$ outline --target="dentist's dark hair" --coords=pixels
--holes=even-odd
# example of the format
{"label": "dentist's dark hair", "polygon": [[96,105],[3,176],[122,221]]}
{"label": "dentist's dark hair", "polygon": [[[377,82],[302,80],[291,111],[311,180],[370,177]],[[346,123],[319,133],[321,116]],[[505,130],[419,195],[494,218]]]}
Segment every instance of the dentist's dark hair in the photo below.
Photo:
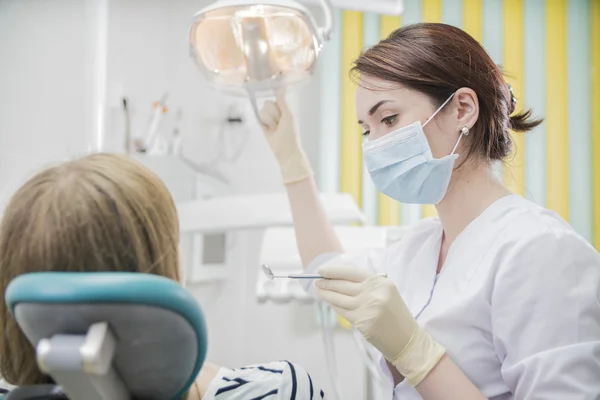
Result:
{"label": "dentist's dark hair", "polygon": [[441,23],[419,23],[400,28],[376,45],[366,50],[356,59],[350,75],[357,81],[363,76],[399,83],[408,88],[426,94],[438,108],[450,95],[462,87],[468,87],[477,94],[479,105],[478,121],[470,128],[470,135],[465,138],[468,148],[465,161],[474,156],[487,161],[504,160],[511,152],[512,146],[509,131],[526,132],[540,124],[543,120],[532,117],[532,110],[524,110],[515,114],[516,100],[500,69],[477,41],[461,29]]}

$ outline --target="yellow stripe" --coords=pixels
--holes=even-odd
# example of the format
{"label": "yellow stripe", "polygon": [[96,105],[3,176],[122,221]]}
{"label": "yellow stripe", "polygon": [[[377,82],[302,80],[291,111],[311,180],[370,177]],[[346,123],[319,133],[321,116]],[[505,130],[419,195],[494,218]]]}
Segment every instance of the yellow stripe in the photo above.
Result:
{"label": "yellow stripe", "polygon": [[463,0],[463,29],[470,35],[478,41],[482,43],[482,0]]}
{"label": "yellow stripe", "polygon": [[341,141],[340,190],[353,196],[357,204],[361,205],[362,191],[362,151],[361,146],[362,136],[360,127],[357,123],[355,108],[355,97],[356,87],[349,77],[348,72],[353,62],[360,54],[363,44],[363,22],[361,13],[353,11],[343,11],[342,16],[342,25],[341,74],[342,78],[341,95]]}
{"label": "yellow stripe", "polygon": [[[523,79],[524,75],[523,46],[524,39],[523,34],[523,0],[504,0],[503,31],[503,66],[507,81],[513,88],[514,94],[517,99],[517,107],[515,113],[523,109]],[[511,132],[510,133],[513,144],[513,151],[508,160],[508,168],[504,168],[504,180],[509,189],[518,194],[523,195],[525,190],[525,170],[524,166],[525,142],[523,133]]]}
{"label": "yellow stripe", "polygon": [[[441,0],[422,0],[422,10],[423,20],[426,22],[441,22],[442,16],[442,5]],[[437,216],[437,211],[433,205],[423,205],[422,210],[422,218]]]}
{"label": "yellow stripe", "polygon": [[[378,193],[378,225],[400,225],[400,204],[396,201],[388,197],[381,193]],[[387,37],[392,32],[400,27],[401,22],[400,17],[384,15],[380,17],[380,36],[382,39]]]}
{"label": "yellow stripe", "polygon": [[441,0],[422,0],[422,16],[424,22],[441,22],[442,16],[442,4]]}
{"label": "yellow stripe", "polygon": [[[359,206],[362,202],[362,132],[360,127],[357,123],[355,107],[355,97],[356,87],[350,79],[348,74],[353,62],[360,54],[363,44],[363,22],[362,13],[351,11],[342,11],[342,30],[341,71],[342,80],[341,89],[341,119],[340,190],[352,195]],[[350,329],[352,324],[338,315],[338,322],[343,329]]]}
{"label": "yellow stripe", "polygon": [[593,242],[596,248],[600,251],[600,111],[600,13],[600,0],[592,0],[591,5],[591,34],[592,84],[592,104],[591,108],[592,112],[592,158],[593,206]]}
{"label": "yellow stripe", "polygon": [[398,16],[382,15],[380,18],[380,35],[381,39],[385,38],[391,33],[400,27],[401,23],[401,18]]}
{"label": "yellow stripe", "polygon": [[547,206],[560,214],[564,219],[568,220],[569,214],[569,181],[568,158],[568,113],[567,90],[567,0],[546,0],[546,71],[547,101],[546,118],[547,140]]}
{"label": "yellow stripe", "polygon": [[422,210],[422,218],[434,217],[437,216],[437,211],[434,205],[423,205]]}

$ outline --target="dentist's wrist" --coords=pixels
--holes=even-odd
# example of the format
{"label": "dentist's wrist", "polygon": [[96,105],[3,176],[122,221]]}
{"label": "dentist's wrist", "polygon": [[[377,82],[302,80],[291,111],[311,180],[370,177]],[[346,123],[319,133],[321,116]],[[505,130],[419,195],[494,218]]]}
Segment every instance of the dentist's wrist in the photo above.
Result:
{"label": "dentist's wrist", "polygon": [[300,149],[294,152],[284,159],[278,160],[283,183],[286,185],[292,184],[306,179],[313,176],[313,172],[310,163],[303,150]]}
{"label": "dentist's wrist", "polygon": [[446,353],[446,349],[442,345],[435,341],[431,335],[420,327],[417,327],[408,343],[398,356],[391,360],[389,360],[404,377],[411,386],[417,386],[433,369],[440,361]]}

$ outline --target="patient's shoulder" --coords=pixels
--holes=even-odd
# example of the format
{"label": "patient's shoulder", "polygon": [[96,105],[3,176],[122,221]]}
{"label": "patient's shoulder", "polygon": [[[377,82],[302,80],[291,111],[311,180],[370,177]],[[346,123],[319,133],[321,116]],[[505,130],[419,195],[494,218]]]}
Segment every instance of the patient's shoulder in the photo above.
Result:
{"label": "patient's shoulder", "polygon": [[263,364],[257,364],[233,369],[221,367],[203,395],[202,400],[245,400],[249,398],[263,398],[267,396],[272,396],[273,400],[296,398],[298,400],[307,400],[324,398],[323,392],[316,384],[308,372],[300,365],[286,361],[279,361]]}

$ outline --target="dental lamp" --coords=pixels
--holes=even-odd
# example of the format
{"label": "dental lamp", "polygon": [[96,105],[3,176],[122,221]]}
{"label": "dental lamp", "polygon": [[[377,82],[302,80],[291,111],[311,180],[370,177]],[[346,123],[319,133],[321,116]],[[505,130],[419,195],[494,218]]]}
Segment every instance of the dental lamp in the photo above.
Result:
{"label": "dental lamp", "polygon": [[313,74],[317,59],[324,44],[330,37],[333,24],[330,0],[320,0],[325,16],[325,26],[318,27],[309,11],[302,5],[292,0],[220,0],[196,13],[189,34],[190,52],[198,67],[210,86],[220,91],[238,96],[248,96],[251,100],[254,112],[260,121],[256,99],[260,97],[272,96],[288,86],[305,81]]}

